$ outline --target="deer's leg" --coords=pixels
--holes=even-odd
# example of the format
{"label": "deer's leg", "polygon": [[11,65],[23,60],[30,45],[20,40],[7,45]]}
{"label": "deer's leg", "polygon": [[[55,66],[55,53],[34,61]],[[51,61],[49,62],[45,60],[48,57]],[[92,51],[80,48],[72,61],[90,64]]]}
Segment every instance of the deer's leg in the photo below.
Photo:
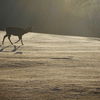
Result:
{"label": "deer's leg", "polygon": [[16,43],[20,41],[20,38],[19,40],[14,43]]}
{"label": "deer's leg", "polygon": [[20,39],[23,46],[22,36],[18,36],[19,38],[19,40],[14,43],[16,43],[20,41]]}
{"label": "deer's leg", "polygon": [[22,36],[20,36],[21,41],[22,45],[24,45],[22,40]]}
{"label": "deer's leg", "polygon": [[8,38],[11,44],[13,45],[13,44],[10,39],[11,35],[9,35]]}
{"label": "deer's leg", "polygon": [[2,44],[4,44],[4,42],[5,38],[9,35],[6,34],[3,38]]}

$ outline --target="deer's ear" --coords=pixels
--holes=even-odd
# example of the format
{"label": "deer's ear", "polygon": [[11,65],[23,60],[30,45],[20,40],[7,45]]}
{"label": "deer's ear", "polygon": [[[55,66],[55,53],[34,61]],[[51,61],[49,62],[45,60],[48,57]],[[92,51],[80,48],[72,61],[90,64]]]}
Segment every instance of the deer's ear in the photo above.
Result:
{"label": "deer's ear", "polygon": [[27,29],[29,26],[26,26]]}

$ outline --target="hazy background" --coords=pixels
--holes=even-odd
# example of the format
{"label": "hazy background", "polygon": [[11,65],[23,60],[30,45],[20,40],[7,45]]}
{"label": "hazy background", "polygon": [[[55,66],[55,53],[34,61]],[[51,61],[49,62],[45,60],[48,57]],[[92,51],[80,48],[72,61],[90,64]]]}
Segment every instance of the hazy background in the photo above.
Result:
{"label": "hazy background", "polygon": [[100,6],[100,1],[98,0],[0,0],[0,30],[5,30],[6,27],[11,26],[15,26],[26,27],[27,25],[32,26],[34,26],[34,32],[39,32],[57,34],[75,35],[84,36],[93,36],[100,37]]}

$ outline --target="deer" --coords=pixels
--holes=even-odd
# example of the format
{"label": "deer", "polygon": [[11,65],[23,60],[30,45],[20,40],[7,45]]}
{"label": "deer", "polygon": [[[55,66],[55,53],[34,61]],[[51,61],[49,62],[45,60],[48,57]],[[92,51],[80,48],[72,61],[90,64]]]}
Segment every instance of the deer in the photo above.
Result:
{"label": "deer", "polygon": [[11,35],[18,36],[19,40],[14,43],[16,43],[20,41],[21,39],[21,44],[24,45],[22,40],[22,36],[27,33],[30,32],[32,32],[32,30],[34,26],[32,27],[28,26],[25,28],[18,27],[10,26],[11,27],[7,27],[6,30],[6,34],[3,38],[2,45],[4,44],[4,41],[7,36],[9,40],[12,45],[13,45],[12,41],[10,39]]}

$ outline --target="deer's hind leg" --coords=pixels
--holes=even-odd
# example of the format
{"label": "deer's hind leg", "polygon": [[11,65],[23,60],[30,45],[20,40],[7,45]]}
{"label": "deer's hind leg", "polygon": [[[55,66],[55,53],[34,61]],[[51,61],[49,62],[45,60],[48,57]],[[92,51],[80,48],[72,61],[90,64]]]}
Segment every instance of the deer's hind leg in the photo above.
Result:
{"label": "deer's hind leg", "polygon": [[10,39],[11,35],[9,35],[8,38],[11,44],[13,45],[13,44]]}
{"label": "deer's hind leg", "polygon": [[4,44],[4,42],[5,38],[9,35],[7,33],[3,38],[2,44]]}
{"label": "deer's hind leg", "polygon": [[19,40],[14,43],[16,43],[20,41],[20,39],[23,46],[22,36],[18,36],[19,38]]}

